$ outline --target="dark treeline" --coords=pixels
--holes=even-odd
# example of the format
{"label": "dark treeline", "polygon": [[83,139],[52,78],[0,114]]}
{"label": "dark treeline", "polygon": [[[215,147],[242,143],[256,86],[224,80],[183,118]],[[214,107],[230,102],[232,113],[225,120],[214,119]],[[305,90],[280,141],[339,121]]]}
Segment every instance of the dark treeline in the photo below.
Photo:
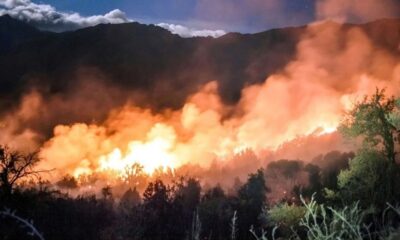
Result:
{"label": "dark treeline", "polygon": [[[252,226],[256,229],[268,228],[269,224],[262,217],[262,211],[265,207],[273,204],[267,199],[271,193],[270,189],[278,188],[275,184],[281,184],[286,193],[280,196],[279,202],[301,203],[298,197],[300,192],[308,199],[315,192],[321,193],[323,186],[328,186],[332,182],[336,182],[338,171],[334,169],[322,168],[312,163],[306,164],[298,160],[282,160],[269,164],[265,170],[261,169],[249,175],[247,181],[228,193],[218,185],[208,189],[202,189],[199,181],[193,178],[183,178],[171,185],[166,185],[160,180],[149,183],[142,195],[134,188],[127,190],[120,199],[114,199],[111,187],[102,188],[100,198],[93,195],[73,197],[47,188],[45,184],[26,189],[16,187],[10,192],[2,180],[1,205],[16,212],[18,216],[34,220],[34,224],[43,234],[46,239],[194,239],[195,234],[200,234],[200,239],[230,239],[232,234],[232,219],[236,215],[235,232],[237,239],[253,239],[249,230]],[[18,223],[11,219],[3,219],[1,225],[2,239],[17,239],[26,238],[26,229],[18,227]],[[328,165],[330,160],[345,160],[348,154],[342,154],[338,152],[333,152],[322,157],[324,163]],[[195,226],[197,217],[200,225],[198,230]],[[308,176],[305,182],[303,178],[304,172]],[[275,186],[267,184],[269,179]],[[293,183],[285,185],[285,181]]]}

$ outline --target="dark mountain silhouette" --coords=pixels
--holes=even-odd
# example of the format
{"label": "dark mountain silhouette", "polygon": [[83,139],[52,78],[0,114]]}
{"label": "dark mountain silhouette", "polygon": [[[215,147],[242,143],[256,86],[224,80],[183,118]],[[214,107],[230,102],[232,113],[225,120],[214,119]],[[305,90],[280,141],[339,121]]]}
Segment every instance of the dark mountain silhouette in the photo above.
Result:
{"label": "dark mountain silhouette", "polygon": [[75,84],[77,69],[95,69],[103,74],[105,80],[124,89],[131,89],[155,92],[160,97],[149,102],[154,108],[166,107],[176,107],[180,105],[188,93],[195,91],[199,85],[212,80],[218,80],[221,86],[220,91],[226,102],[233,102],[237,99],[244,84],[263,81],[267,75],[284,66],[294,53],[296,43],[303,28],[278,29],[252,35],[246,34],[231,33],[217,39],[207,38],[183,38],[157,26],[132,23],[114,25],[104,24],[71,32],[67,32],[56,34],[43,33],[16,20],[12,20],[7,16],[3,16],[7,21],[11,21],[16,27],[6,31],[5,38],[17,37],[19,32],[33,32],[28,38],[14,38],[13,47],[9,49],[10,43],[1,40],[0,47],[7,50],[0,55],[1,95],[10,97],[14,101],[16,97],[34,86],[49,94],[66,91]]}
{"label": "dark mountain silhouette", "polygon": [[[75,31],[59,33],[42,32],[27,24],[3,15],[0,19],[0,97],[0,112],[5,112],[17,106],[23,95],[32,89],[40,92],[45,98],[56,95],[61,96],[67,101],[70,94],[77,91],[80,82],[88,76],[106,86],[121,90],[120,99],[108,107],[123,104],[128,99],[133,99],[137,105],[149,107],[155,110],[180,107],[188,95],[196,91],[203,84],[212,80],[218,81],[220,94],[226,103],[234,103],[239,99],[241,90],[245,85],[262,82],[271,74],[280,70],[293,58],[296,52],[296,46],[307,27],[299,27],[276,29],[254,34],[229,33],[219,38],[183,38],[157,26],[136,23],[114,24],[103,24]],[[400,19],[385,19],[365,24],[359,25],[376,44],[392,52],[398,52],[400,37]],[[88,117],[84,118],[77,116],[72,121],[88,121]],[[355,25],[344,25],[344,29]],[[336,24],[331,21],[324,24]]]}
{"label": "dark mountain silhouette", "polygon": [[18,20],[14,19],[8,15],[3,15],[5,16],[0,16],[0,54],[4,54],[11,51],[20,44],[42,36],[46,36],[52,34],[48,32],[43,32],[38,30],[34,27],[28,24]]}

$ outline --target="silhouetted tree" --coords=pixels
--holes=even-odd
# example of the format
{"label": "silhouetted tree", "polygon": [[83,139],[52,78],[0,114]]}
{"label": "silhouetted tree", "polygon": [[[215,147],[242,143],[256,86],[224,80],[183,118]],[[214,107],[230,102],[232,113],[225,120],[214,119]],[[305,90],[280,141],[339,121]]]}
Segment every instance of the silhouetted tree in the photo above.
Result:
{"label": "silhouetted tree", "polygon": [[8,147],[0,146],[0,194],[6,197],[11,195],[15,184],[20,180],[26,178],[33,177],[37,177],[39,173],[44,171],[40,171],[33,169],[39,161],[39,159],[36,153],[23,154],[17,151],[11,151]]}
{"label": "silhouetted tree", "polygon": [[321,169],[317,166],[313,164],[308,164],[306,165],[305,165],[303,170],[308,173],[308,182],[306,186],[296,186],[293,190],[295,197],[295,203],[300,204],[300,196],[302,196],[306,199],[310,199],[314,194],[314,199],[318,200],[322,200],[323,198],[323,186],[321,182]]}
{"label": "silhouetted tree", "polygon": [[126,209],[128,210],[134,207],[135,207],[141,203],[141,198],[139,193],[136,188],[132,189],[130,188],[125,192],[121,198],[120,202],[120,206],[124,209]]}
{"label": "silhouetted tree", "polygon": [[69,189],[74,189],[78,188],[78,183],[75,177],[67,175],[61,179],[61,180],[56,183],[56,185],[62,188]]}
{"label": "silhouetted tree", "polygon": [[203,239],[213,239],[218,240],[229,239],[229,224],[234,212],[233,208],[233,199],[228,198],[225,193],[223,189],[218,185],[216,187],[212,188],[205,193],[201,200],[199,207],[199,212],[200,218],[202,225],[203,231],[202,233]]}
{"label": "silhouetted tree", "polygon": [[252,225],[256,228],[260,227],[259,220],[259,216],[263,208],[266,204],[266,194],[268,190],[266,184],[264,177],[264,173],[263,169],[259,169],[256,173],[250,174],[248,179],[246,183],[239,189],[238,196],[239,203],[238,216],[238,220],[239,232],[238,239],[250,239],[251,235],[249,234],[249,230]]}
{"label": "silhouetted tree", "polygon": [[181,223],[182,213],[181,205],[176,205],[173,200],[174,189],[173,189],[166,185],[161,180],[157,180],[149,184],[143,194],[143,217],[142,225],[143,231],[143,239],[165,240],[166,239],[182,239],[185,235],[185,230],[180,223]]}
{"label": "silhouetted tree", "polygon": [[197,208],[199,204],[200,200],[201,188],[199,181],[193,178],[190,178],[186,180],[182,177],[179,182],[176,183],[175,190],[175,194],[173,203],[175,207],[175,211],[181,208],[182,212],[182,223],[181,227],[187,231],[186,235],[188,235],[192,239],[190,228],[191,230],[192,221],[195,216],[195,212],[197,212]]}
{"label": "silhouetted tree", "polygon": [[128,166],[124,169],[125,181],[129,186],[141,189],[143,189],[146,187],[147,181],[147,177],[143,170],[144,168],[143,166],[138,163],[131,164],[133,165]]}
{"label": "silhouetted tree", "polygon": [[348,152],[342,153],[338,151],[332,151],[323,155],[319,155],[311,161],[320,168],[321,182],[325,189],[326,188],[336,191],[338,188],[337,182],[337,178],[340,172],[345,169],[349,167],[349,162],[354,156],[354,152]]}
{"label": "silhouetted tree", "polygon": [[[67,240],[74,239],[78,240],[95,239],[102,239],[103,232],[112,226],[115,216],[114,211],[112,206],[106,202],[93,196],[83,196],[73,197],[46,189],[39,190],[34,188],[30,189],[23,189],[15,188],[12,197],[12,202],[7,205],[12,209],[15,210],[18,215],[25,219],[32,219],[35,225],[43,235],[46,240]],[[37,239],[27,237],[24,230],[15,227],[2,219],[0,219],[0,239],[20,240],[21,239]]]}

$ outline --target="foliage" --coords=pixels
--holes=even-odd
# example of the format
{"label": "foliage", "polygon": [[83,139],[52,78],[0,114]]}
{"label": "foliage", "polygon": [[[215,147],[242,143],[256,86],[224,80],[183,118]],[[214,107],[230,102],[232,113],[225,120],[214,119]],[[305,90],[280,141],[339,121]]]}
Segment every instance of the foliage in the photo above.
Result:
{"label": "foliage", "polygon": [[348,152],[342,153],[338,151],[331,151],[324,155],[321,155],[313,159],[313,164],[317,165],[320,169],[320,173],[321,183],[324,187],[334,191],[338,190],[337,178],[340,172],[345,169],[348,168],[350,159],[354,158],[355,154],[352,152]]}
{"label": "foliage", "polygon": [[266,214],[267,219],[269,220],[271,224],[276,225],[288,227],[293,227],[298,225],[300,221],[304,216],[305,212],[305,207],[299,206],[297,206],[293,204],[289,205],[289,204],[285,202],[286,203],[281,203],[276,205],[267,211]]}
{"label": "foliage", "polygon": [[[42,235],[47,240],[66,240],[73,239],[77,240],[96,239],[101,239],[104,231],[111,227],[115,217],[114,211],[112,206],[109,202],[97,199],[95,196],[79,196],[74,198],[46,189],[39,190],[35,189],[27,189],[23,191],[17,188],[13,193],[9,200],[0,198],[0,205],[8,207],[18,212],[18,216],[34,221],[35,225]],[[0,239],[18,240],[21,239],[38,239],[36,238],[28,238],[24,232],[18,231],[19,227],[14,222],[5,220],[0,222]]]}
{"label": "foliage", "polygon": [[356,103],[354,107],[345,117],[339,128],[344,135],[351,137],[357,137],[362,136],[363,138],[364,148],[370,149],[383,146],[382,152],[383,150],[390,162],[395,162],[395,145],[397,140],[394,135],[399,132],[398,124],[399,118],[398,112],[400,108],[399,101],[392,98],[387,99],[384,94],[384,90],[378,90],[378,88],[373,96],[369,97],[365,97],[363,101]]}
{"label": "foliage", "polygon": [[[198,206],[200,202],[201,191],[201,187],[199,181],[193,178],[186,179],[182,177],[175,184],[173,204],[177,207],[181,209],[180,212],[181,228],[186,230],[185,234],[190,236],[192,239],[200,236],[200,228],[202,227],[197,225],[201,223],[198,214]],[[194,229],[199,231],[193,231],[193,226],[199,227]],[[196,224],[191,226],[190,223],[194,221]],[[188,231],[185,229],[190,229],[192,226],[192,231]]]}
{"label": "foliage", "polygon": [[265,180],[264,176],[263,169],[259,169],[256,173],[250,174],[246,183],[239,189],[238,194],[239,207],[238,213],[239,233],[238,237],[241,239],[246,239],[250,237],[248,233],[248,229],[253,225],[259,228],[259,216],[263,207],[266,205],[266,194],[268,190]]}
{"label": "foliage", "polygon": [[394,102],[394,109],[389,113],[387,117],[389,122],[398,130],[400,129],[400,99],[396,99]]}
{"label": "foliage", "polygon": [[340,195],[345,202],[349,203],[355,199],[359,200],[361,205],[366,208],[370,206],[371,204],[375,206],[384,206],[387,201],[391,200],[392,194],[389,184],[393,175],[389,174],[390,168],[390,164],[382,153],[376,151],[363,149],[357,154],[355,158],[350,161],[349,169],[343,171],[339,174],[338,183],[340,190]]}
{"label": "foliage", "polygon": [[340,196],[348,202],[352,199],[360,199],[361,206],[366,207],[372,204],[375,207],[384,207],[386,200],[390,202],[396,200],[398,196],[399,184],[395,181],[399,174],[399,168],[396,163],[396,146],[399,142],[398,135],[400,131],[398,127],[399,116],[399,101],[392,98],[386,98],[383,90],[378,90],[370,97],[365,97],[363,101],[356,103],[354,107],[346,116],[340,127],[343,134],[352,137],[361,137],[363,140],[363,145],[355,157],[350,163],[349,169],[344,171],[339,175],[338,184],[340,188]]}
{"label": "foliage", "polygon": [[318,205],[313,198],[308,204],[302,199],[303,204],[306,209],[305,217],[300,221],[300,225],[306,228],[307,236],[307,240],[334,240],[338,239],[359,240],[363,240],[369,233],[369,228],[363,224],[364,217],[365,215],[357,203],[347,207],[337,210],[331,207],[327,207],[323,205]]}
{"label": "foliage", "polygon": [[299,196],[301,195],[309,200],[314,193],[317,201],[327,200],[324,195],[324,189],[327,188],[333,191],[338,191],[337,178],[341,170],[348,168],[348,163],[350,159],[354,157],[354,153],[350,152],[346,153],[342,153],[338,151],[332,151],[325,154],[319,155],[313,159],[311,163],[304,164],[304,161],[298,160],[289,160],[283,159],[269,163],[265,172],[268,183],[271,190],[269,199],[273,202],[281,202],[296,203],[300,204]]}
{"label": "foliage", "polygon": [[181,209],[179,205],[175,205],[173,201],[173,188],[164,184],[161,180],[157,180],[153,183],[150,183],[143,194],[143,209],[142,216],[146,216],[146,219],[141,219],[142,223],[141,226],[143,230],[143,239],[181,239],[185,234],[184,229],[180,229],[181,221],[180,223]]}
{"label": "foliage", "polygon": [[[210,235],[214,239],[223,240],[231,238],[232,232],[232,223],[231,219],[235,212],[233,208],[236,203],[234,199],[228,197],[220,186],[217,185],[205,192],[201,199],[198,209],[199,209],[199,216],[201,220],[203,228],[202,234],[203,238],[210,238]],[[235,221],[235,225],[238,226],[237,218]],[[239,231],[237,227],[235,231]],[[235,238],[237,238],[237,234],[235,234]]]}

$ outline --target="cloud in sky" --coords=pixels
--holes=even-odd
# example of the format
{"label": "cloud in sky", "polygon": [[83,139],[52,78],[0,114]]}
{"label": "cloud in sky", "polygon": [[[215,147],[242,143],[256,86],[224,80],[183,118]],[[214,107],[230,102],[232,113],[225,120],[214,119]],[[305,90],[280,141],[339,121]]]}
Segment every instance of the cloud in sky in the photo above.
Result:
{"label": "cloud in sky", "polygon": [[181,25],[172,24],[164,23],[160,23],[156,25],[163,28],[164,28],[168,30],[174,34],[177,34],[183,37],[206,37],[208,36],[216,38],[225,34],[227,33],[223,30],[211,30],[205,29],[201,30],[189,28]]}
{"label": "cloud in sky", "polygon": [[[100,24],[114,24],[131,22],[132,20],[128,18],[124,12],[118,9],[115,9],[103,15],[83,16],[76,12],[67,12],[59,11],[54,7],[48,4],[35,3],[30,0],[0,0],[0,16],[8,14],[12,17],[29,23],[43,30],[59,32],[71,30],[75,30],[81,28],[93,26]],[[188,37],[207,36],[218,37],[226,33],[221,30],[212,30],[204,29],[202,30],[194,29],[179,25],[164,23],[157,24],[157,25],[183,37]]]}
{"label": "cloud in sky", "polygon": [[0,0],[0,15],[4,15],[7,14],[15,18],[31,23],[41,29],[60,32],[58,31],[74,30],[79,28],[91,26],[103,23],[123,23],[129,21],[124,12],[118,9],[113,10],[103,15],[97,15],[86,17],[82,16],[78,13],[74,12],[60,12],[50,5],[46,4],[38,4],[34,3],[29,0]]}

